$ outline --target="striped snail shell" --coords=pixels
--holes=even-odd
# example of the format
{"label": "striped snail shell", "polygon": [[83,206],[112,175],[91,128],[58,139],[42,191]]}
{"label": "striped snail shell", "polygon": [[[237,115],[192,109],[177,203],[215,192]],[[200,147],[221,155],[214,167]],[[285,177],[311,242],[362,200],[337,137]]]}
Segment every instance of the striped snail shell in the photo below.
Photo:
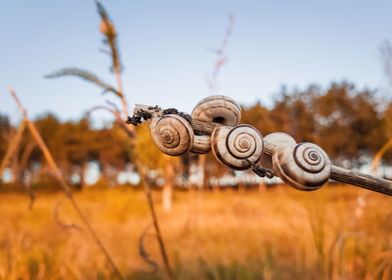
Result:
{"label": "striped snail shell", "polygon": [[281,132],[276,132],[266,135],[264,138],[265,141],[275,145],[277,147],[285,145],[295,146],[296,144],[296,142],[294,138],[288,134]]}
{"label": "striped snail shell", "polygon": [[207,135],[195,135],[194,138],[193,144],[190,151],[194,153],[201,154],[205,154],[211,151],[211,136]]}
{"label": "striped snail shell", "polygon": [[[276,150],[279,146],[288,145],[294,146],[297,144],[296,143],[295,139],[291,136],[285,133],[281,132],[275,132],[269,134],[264,137],[263,136],[263,141],[274,145],[275,146],[274,150]],[[273,168],[272,161],[272,155],[264,154],[260,161],[256,164],[261,167],[271,169]]]}
{"label": "striped snail shell", "polygon": [[173,156],[178,156],[183,154],[190,150],[193,144],[194,134],[192,129],[189,123],[183,118],[177,115],[172,114],[168,114],[160,118],[154,118],[151,123],[150,128],[150,132],[153,140],[159,150],[166,154]]}
{"label": "striped snail shell", "polygon": [[203,99],[196,105],[191,114],[192,118],[194,118],[202,120],[220,124],[228,126],[234,126],[238,124],[240,120],[241,116],[241,108],[239,104],[235,101],[227,96],[219,95],[215,95]]}
{"label": "striped snail shell", "polygon": [[223,164],[235,170],[244,170],[250,168],[255,163],[259,161],[263,153],[263,140],[261,134],[256,129],[249,125],[239,125],[234,127],[222,126],[216,127],[211,137],[212,141],[212,150],[219,161]]}
{"label": "striped snail shell", "polygon": [[325,151],[315,144],[309,143],[301,143],[297,145],[284,145],[277,148],[273,155],[273,167],[278,176],[285,182],[298,190],[309,191],[318,189],[329,180],[332,165]]}

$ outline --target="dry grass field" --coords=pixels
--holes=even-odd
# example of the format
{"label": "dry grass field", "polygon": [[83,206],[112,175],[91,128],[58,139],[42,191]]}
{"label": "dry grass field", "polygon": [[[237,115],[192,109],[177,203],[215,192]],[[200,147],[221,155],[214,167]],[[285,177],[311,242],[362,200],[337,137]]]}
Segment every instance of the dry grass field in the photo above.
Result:
{"label": "dry grass field", "polygon": [[[160,192],[154,193],[162,229],[175,279],[378,279],[391,279],[392,252],[391,248],[392,236],[392,205],[389,197],[350,187],[332,186],[315,192],[303,193],[284,187],[279,187],[265,191],[175,192],[172,212],[168,214],[161,211]],[[0,194],[0,279],[111,279],[110,269],[104,257],[85,230],[64,226],[79,223],[72,209],[60,194],[39,194],[32,211],[28,211],[28,200],[25,196],[13,194]],[[159,270],[151,274],[152,269],[139,254],[139,239],[145,229],[151,223],[144,192],[118,188],[110,190],[87,190],[76,194],[76,198],[108,248],[123,274],[129,279],[166,279],[156,241],[151,233],[144,236],[144,248],[151,259],[159,263]],[[357,197],[366,193],[365,204]]]}

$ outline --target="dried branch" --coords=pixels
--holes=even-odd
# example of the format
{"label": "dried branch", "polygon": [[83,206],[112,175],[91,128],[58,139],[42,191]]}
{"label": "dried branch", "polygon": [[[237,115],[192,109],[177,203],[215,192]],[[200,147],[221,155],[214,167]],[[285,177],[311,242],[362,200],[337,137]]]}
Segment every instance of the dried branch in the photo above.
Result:
{"label": "dried branch", "polygon": [[6,166],[8,165],[11,158],[14,154],[20,142],[24,131],[26,126],[26,122],[24,121],[22,121],[19,126],[15,135],[9,142],[5,155],[0,165],[0,177],[3,172]]}
{"label": "dried branch", "polygon": [[[21,158],[19,162],[19,168],[21,168],[26,167],[28,160],[30,157],[33,151],[36,146],[36,143],[34,142],[30,142],[28,143],[27,143],[25,148],[21,156]],[[29,204],[28,209],[31,210],[32,210],[35,202],[36,196],[31,187],[31,184],[29,183],[25,183],[24,186],[26,192],[29,197]]]}
{"label": "dried branch", "polygon": [[148,232],[149,230],[153,225],[154,224],[150,224],[144,229],[139,239],[139,254],[148,265],[150,265],[151,269],[151,274],[155,274],[156,273],[158,269],[158,265],[156,261],[153,260],[150,256],[150,255],[145,248],[145,238],[149,235],[156,237],[155,235]]}
{"label": "dried branch", "polygon": [[[117,83],[117,90],[120,94],[120,97],[122,105],[122,111],[125,116],[129,116],[128,109],[127,100],[123,92],[122,80],[121,75],[121,65],[118,47],[117,46],[117,36],[115,28],[102,4],[98,1],[96,1],[98,11],[100,15],[101,19],[101,24],[100,28],[101,32],[105,37],[107,39],[103,42],[109,46],[111,51],[112,57],[112,68],[113,68]],[[173,276],[166,250],[160,229],[157,215],[156,214],[154,204],[150,187],[148,183],[144,182],[145,190],[150,212],[153,222],[154,227],[159,245],[161,254],[164,262],[165,268],[169,278],[173,278]],[[125,132],[130,133],[134,136],[135,135],[133,127],[125,125],[124,121],[122,124],[126,126],[121,126]],[[110,109],[115,116],[118,121],[119,118],[118,109],[113,105],[114,109]],[[141,177],[144,178],[145,172],[141,171]]]}
{"label": "dried branch", "polygon": [[371,168],[373,175],[376,175],[376,172],[380,162],[385,153],[392,148],[392,138],[386,142],[376,154],[373,159],[371,166]]}
{"label": "dried branch", "polygon": [[[111,54],[112,60],[112,69],[114,72],[117,84],[117,88],[115,91],[116,95],[120,98],[122,105],[122,111],[124,118],[121,118],[121,111],[109,104],[112,108],[105,106],[98,106],[89,110],[88,114],[95,110],[105,110],[113,114],[117,122],[128,135],[131,136],[131,142],[133,138],[134,140],[135,132],[133,127],[125,125],[123,120],[129,115],[128,110],[127,100],[124,94],[121,75],[122,68],[117,41],[117,33],[113,23],[110,19],[108,13],[100,2],[96,1],[97,9],[101,19],[100,27],[100,31],[104,36],[104,45],[109,46],[109,50],[102,50],[106,53]],[[168,274],[171,278],[172,273],[168,261],[168,259],[163,241],[160,231],[156,214],[151,196],[151,193],[146,192],[147,199],[149,202],[149,207],[157,237],[160,247],[162,256]],[[87,80],[93,82],[91,79],[87,79],[81,75],[81,77]],[[104,84],[104,88],[109,86],[105,83]],[[110,86],[110,91],[114,92],[111,87]],[[144,185],[149,189],[147,184]]]}
{"label": "dried branch", "polygon": [[111,265],[112,269],[116,276],[120,279],[124,279],[124,278],[117,267],[112,258],[95,231],[92,227],[89,221],[74,198],[70,187],[66,181],[57,165],[54,160],[48,148],[42,138],[39,132],[34,123],[30,121],[26,110],[21,103],[16,93],[13,89],[10,89],[10,93],[14,99],[20,111],[24,118],[24,123],[26,121],[27,127],[41,150],[49,166],[53,171],[55,177],[58,181],[63,191],[78,215],[88,230],[93,239],[104,254]]}
{"label": "dried branch", "polygon": [[133,127],[127,125],[121,117],[121,112],[117,110],[110,108],[106,106],[96,106],[87,111],[86,115],[88,116],[93,112],[97,110],[103,110],[108,112],[112,114],[115,118],[117,124],[126,132],[129,137],[135,137],[135,132],[133,128]]}
{"label": "dried branch", "polygon": [[96,1],[96,4],[98,12],[101,18],[100,31],[105,37],[104,42],[104,44],[109,46],[112,59],[112,68],[114,71],[117,69],[121,71],[121,64],[120,59],[119,50],[117,46],[117,33],[114,25],[112,21],[111,21],[107,12],[103,5],[98,1]]}
{"label": "dried branch", "polygon": [[207,83],[209,90],[210,95],[214,93],[214,91],[216,91],[217,84],[217,80],[220,72],[223,66],[227,63],[228,59],[228,56],[226,52],[230,39],[232,35],[235,23],[235,19],[233,15],[229,14],[228,17],[228,24],[221,43],[220,47],[216,48],[212,48],[210,49],[216,56],[215,62],[214,63],[212,72],[210,76],[205,79],[207,79]]}
{"label": "dried branch", "polygon": [[124,95],[121,74],[122,70],[122,66],[120,56],[120,54],[117,42],[117,33],[114,25],[112,21],[111,21],[107,12],[103,5],[98,1],[96,1],[97,10],[101,18],[100,31],[104,36],[103,44],[108,46],[110,51],[103,50],[104,52],[108,52],[111,54],[112,62],[112,69],[114,73],[116,79],[117,85],[117,91],[121,100],[123,109],[123,113],[125,114],[125,117],[129,115],[128,112],[128,108],[127,101]]}
{"label": "dried branch", "polygon": [[143,183],[143,184],[145,188],[145,192],[147,199],[148,204],[152,218],[153,224],[156,234],[157,239],[158,241],[161,254],[167,274],[169,278],[173,278],[173,275],[166,249],[160,229],[159,222],[155,209],[154,203],[153,200],[151,188],[146,179],[146,174],[145,170],[141,170],[141,177],[144,182]]}
{"label": "dried branch", "polygon": [[[26,122],[23,120],[20,124],[14,137],[9,141],[9,145],[7,149],[6,153],[0,165],[0,177],[3,172],[5,168],[9,163],[10,160],[15,153],[19,145],[22,138],[23,133],[26,127]],[[29,185],[24,184],[25,190],[29,197],[29,205],[27,209],[32,210],[36,198],[34,193],[31,189]],[[27,162],[27,158],[26,157],[30,155],[34,147],[34,145],[28,145],[22,156],[22,158],[19,165],[25,165],[25,162]]]}
{"label": "dried branch", "polygon": [[110,92],[114,94],[119,97],[121,97],[122,93],[117,90],[113,87],[107,83],[105,82],[96,75],[89,71],[73,67],[71,68],[64,68],[54,72],[44,76],[46,77],[44,78],[49,78],[49,79],[62,77],[67,76],[74,76],[90,82],[96,85],[104,90],[102,93],[103,94]]}

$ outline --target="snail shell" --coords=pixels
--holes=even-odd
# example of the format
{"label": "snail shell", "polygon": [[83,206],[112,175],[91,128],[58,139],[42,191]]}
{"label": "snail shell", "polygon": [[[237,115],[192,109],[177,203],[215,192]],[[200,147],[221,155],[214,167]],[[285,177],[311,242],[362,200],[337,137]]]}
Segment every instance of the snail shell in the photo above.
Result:
{"label": "snail shell", "polygon": [[244,170],[250,168],[251,165],[259,161],[263,153],[263,140],[261,135],[256,129],[249,125],[239,125],[235,127],[220,126],[215,129],[212,135],[212,150],[219,161],[223,164],[235,170]]}
{"label": "snail shell", "polygon": [[241,108],[239,104],[235,101],[227,96],[219,95],[215,95],[203,99],[196,105],[191,114],[192,118],[196,118],[202,120],[216,123],[228,126],[234,126],[238,124],[240,120],[241,116]]}
{"label": "snail shell", "polygon": [[[276,150],[279,146],[288,145],[293,146],[297,145],[295,139],[291,136],[285,133],[281,132],[276,132],[266,135],[263,139],[263,141],[272,144],[276,146],[274,150]],[[267,154],[264,154],[260,161],[256,164],[264,168],[271,169],[273,168],[272,161],[272,156]]]}
{"label": "snail shell", "polygon": [[291,136],[285,133],[281,132],[275,132],[267,135],[264,138],[265,141],[275,145],[277,147],[285,145],[295,146],[296,144],[296,143],[295,139]]}
{"label": "snail shell", "polygon": [[192,129],[189,123],[183,118],[177,115],[172,114],[168,114],[161,118],[154,118],[151,123],[150,128],[150,132],[153,140],[159,150],[166,154],[173,156],[178,156],[183,154],[190,150],[193,144],[194,134]]}
{"label": "snail shell", "polygon": [[301,143],[295,146],[291,145],[278,146],[272,157],[274,170],[283,181],[297,189],[305,191],[309,191],[318,189],[325,183],[327,182],[330,176],[332,165],[325,151],[315,144],[309,143]]}
{"label": "snail shell", "polygon": [[190,151],[194,153],[201,154],[205,154],[211,151],[211,137],[208,135],[195,135],[194,137],[193,146],[192,146]]}

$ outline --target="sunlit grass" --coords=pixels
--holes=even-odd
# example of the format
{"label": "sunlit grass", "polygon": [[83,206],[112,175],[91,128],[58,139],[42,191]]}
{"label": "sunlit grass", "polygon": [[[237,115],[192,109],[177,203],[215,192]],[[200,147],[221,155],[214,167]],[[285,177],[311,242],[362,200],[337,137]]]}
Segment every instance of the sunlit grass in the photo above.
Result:
{"label": "sunlit grass", "polygon": [[[392,205],[389,197],[371,193],[368,197],[363,216],[356,218],[357,196],[365,191],[349,187],[328,187],[315,192],[305,193],[282,187],[265,191],[175,192],[172,212],[168,214],[159,211],[161,226],[176,278],[181,279],[296,279],[345,278],[353,279],[388,277],[392,254],[390,250],[392,225],[391,220]],[[54,218],[54,209],[59,206],[58,217],[63,224],[80,224],[76,216],[61,194],[40,194],[32,211],[28,211],[28,200],[24,195],[2,194],[0,198],[0,279],[110,279],[110,273],[104,257],[85,231],[61,227]],[[147,274],[151,269],[138,254],[139,237],[151,221],[143,193],[127,189],[89,190],[76,194],[77,199],[122,271],[128,278],[164,278],[164,271],[159,270],[156,275]],[[145,248],[154,260],[162,264],[155,239],[150,234],[146,239]],[[153,195],[160,211],[160,192]]]}

